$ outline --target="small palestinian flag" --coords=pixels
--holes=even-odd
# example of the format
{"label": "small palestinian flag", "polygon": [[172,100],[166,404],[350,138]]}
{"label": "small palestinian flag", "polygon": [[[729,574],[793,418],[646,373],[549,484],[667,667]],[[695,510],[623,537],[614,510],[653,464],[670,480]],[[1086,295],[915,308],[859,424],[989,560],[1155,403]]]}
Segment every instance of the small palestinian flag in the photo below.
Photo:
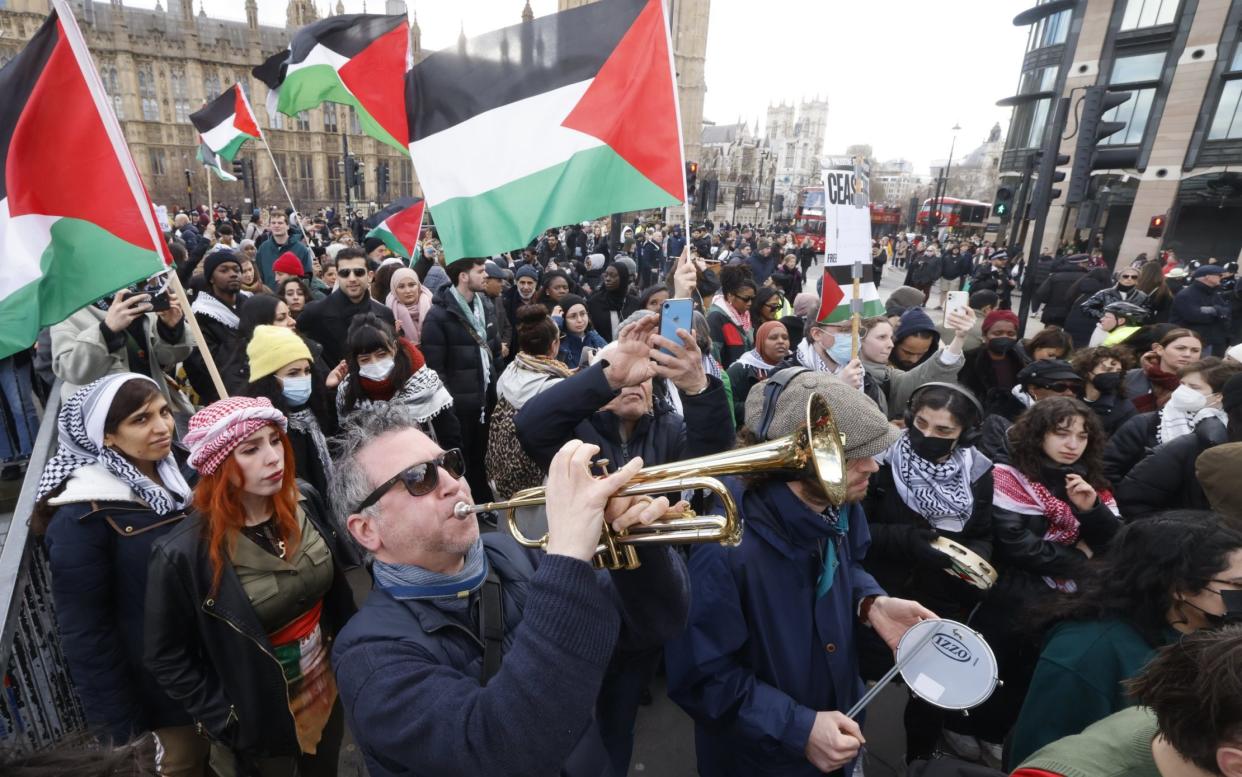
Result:
{"label": "small palestinian flag", "polygon": [[224,181],[229,182],[234,182],[239,180],[224,168],[224,162],[219,155],[215,154],[205,142],[200,142],[197,154],[197,158],[200,163],[219,178]]}
{"label": "small palestinian flag", "polygon": [[[821,306],[816,320],[822,323],[837,323],[849,320],[852,313],[851,303],[854,298],[853,287],[853,264],[838,263],[826,265],[821,287]],[[885,308],[879,297],[874,280],[873,269],[869,261],[864,264],[859,288],[860,314],[863,319],[884,314]]]}
{"label": "small palestinian flag", "polygon": [[523,245],[546,228],[620,212],[675,205],[686,200],[681,132],[667,21],[661,0],[609,0],[582,6],[478,36],[429,56],[410,71],[407,83],[411,155],[448,259],[493,255]]}
{"label": "small palestinian flag", "polygon": [[357,111],[363,132],[406,153],[408,135],[405,102],[405,76],[412,62],[409,44],[409,28],[407,15],[346,14],[323,19],[299,30],[287,50],[275,54],[253,70],[253,74],[269,87],[268,104],[269,114],[276,111],[291,116],[316,107],[327,101],[351,106]]}
{"label": "small palestinian flag", "polygon": [[234,84],[200,110],[191,114],[189,118],[201,137],[203,142],[214,154],[231,163],[246,140],[260,138],[261,134],[252,110],[245,95],[239,86]]}
{"label": "small palestinian flag", "polygon": [[407,259],[412,257],[420,235],[425,204],[422,198],[407,197],[397,201],[375,214],[367,223],[372,227],[366,235],[367,238],[378,238],[396,254]]}
{"label": "small palestinian flag", "polygon": [[0,71],[0,358],[20,351],[33,344],[41,327],[59,322],[92,301],[165,269],[162,240],[150,202],[72,13],[52,13],[21,52]]}

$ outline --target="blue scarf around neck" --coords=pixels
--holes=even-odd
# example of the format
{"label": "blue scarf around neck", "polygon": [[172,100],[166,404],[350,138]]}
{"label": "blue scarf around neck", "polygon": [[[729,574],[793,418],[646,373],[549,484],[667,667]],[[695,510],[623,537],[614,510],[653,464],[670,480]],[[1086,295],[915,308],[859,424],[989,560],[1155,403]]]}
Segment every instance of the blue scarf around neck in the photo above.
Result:
{"label": "blue scarf around neck", "polygon": [[468,604],[470,594],[479,589],[487,578],[488,565],[481,538],[477,539],[467,552],[462,569],[453,574],[444,574],[430,571],[414,565],[392,564],[375,560],[372,570],[376,584],[397,600],[431,600],[438,606],[452,609],[459,603],[463,608]]}

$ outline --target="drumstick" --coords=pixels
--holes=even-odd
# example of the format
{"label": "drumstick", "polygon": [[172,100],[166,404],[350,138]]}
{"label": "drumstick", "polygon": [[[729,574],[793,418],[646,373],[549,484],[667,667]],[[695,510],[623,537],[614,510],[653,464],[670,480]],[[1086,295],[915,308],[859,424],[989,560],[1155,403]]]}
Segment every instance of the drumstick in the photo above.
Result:
{"label": "drumstick", "polygon": [[853,720],[896,676],[914,656],[918,654],[922,649],[938,632],[938,628],[932,628],[913,645],[912,649],[900,659],[896,661],[894,666],[871,688],[855,704],[845,715]]}

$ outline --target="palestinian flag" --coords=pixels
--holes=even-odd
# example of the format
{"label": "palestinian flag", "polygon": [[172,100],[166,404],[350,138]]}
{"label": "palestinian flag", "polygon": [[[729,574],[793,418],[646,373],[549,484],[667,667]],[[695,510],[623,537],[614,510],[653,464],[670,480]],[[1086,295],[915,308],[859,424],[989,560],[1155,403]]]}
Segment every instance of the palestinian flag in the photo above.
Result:
{"label": "palestinian flag", "polygon": [[61,321],[80,308],[116,290],[165,269],[163,243],[151,205],[73,15],[52,13],[25,47],[0,73],[0,358],[25,349],[35,341],[40,328]]}
{"label": "palestinian flag", "polygon": [[234,84],[198,111],[191,114],[189,118],[207,147],[226,162],[232,162],[244,142],[249,139],[259,139],[261,135],[256,119],[245,95],[239,86]]}
{"label": "palestinian flag", "polygon": [[408,259],[412,257],[420,235],[425,204],[422,198],[407,197],[397,201],[375,214],[367,223],[372,227],[364,237],[381,239],[387,247],[399,256]]}
{"label": "palestinian flag", "polygon": [[[821,290],[821,306],[816,320],[821,323],[836,323],[849,320],[852,314],[853,288],[853,265],[845,263],[826,264]],[[869,261],[864,263],[859,287],[860,311],[862,318],[884,315],[885,309],[875,285],[872,266]]]}
{"label": "palestinian flag", "polygon": [[229,182],[234,182],[239,180],[224,168],[224,162],[219,155],[212,151],[210,147],[204,142],[201,142],[197,153],[197,158],[200,163],[219,178],[224,181]]}
{"label": "palestinian flag", "polygon": [[357,111],[363,132],[406,153],[408,135],[405,102],[405,77],[412,61],[409,45],[409,28],[407,15],[346,14],[327,18],[300,29],[287,50],[277,53],[253,70],[253,74],[269,87],[268,109],[292,116],[328,101],[351,106]]}
{"label": "palestinian flag", "polygon": [[620,212],[674,205],[686,200],[682,140],[667,21],[661,0],[609,0],[596,2],[478,36],[430,56],[412,68],[407,83],[411,155],[448,259],[491,255],[522,246],[546,228]]}

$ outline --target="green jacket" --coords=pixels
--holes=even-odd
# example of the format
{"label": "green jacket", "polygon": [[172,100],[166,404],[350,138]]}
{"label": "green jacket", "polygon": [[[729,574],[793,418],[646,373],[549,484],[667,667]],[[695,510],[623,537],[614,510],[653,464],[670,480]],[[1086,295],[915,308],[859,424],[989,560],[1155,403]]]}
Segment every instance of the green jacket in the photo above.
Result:
{"label": "green jacket", "polygon": [[[1046,640],[1011,739],[1010,764],[1020,763],[1041,747],[1064,737],[1080,733],[1094,723],[1132,705],[1122,687],[1122,682],[1135,676],[1153,656],[1159,645],[1150,645],[1135,628],[1121,620],[1063,622],[1052,629]],[[1176,637],[1170,629],[1163,644]]]}
{"label": "green jacket", "polygon": [[1024,770],[1035,770],[1070,777],[1160,777],[1150,746],[1158,731],[1157,720],[1148,708],[1131,707],[1108,717],[1093,725],[1080,734],[1057,741],[1043,748],[1028,760],[1014,773],[1014,777],[1025,777]]}

